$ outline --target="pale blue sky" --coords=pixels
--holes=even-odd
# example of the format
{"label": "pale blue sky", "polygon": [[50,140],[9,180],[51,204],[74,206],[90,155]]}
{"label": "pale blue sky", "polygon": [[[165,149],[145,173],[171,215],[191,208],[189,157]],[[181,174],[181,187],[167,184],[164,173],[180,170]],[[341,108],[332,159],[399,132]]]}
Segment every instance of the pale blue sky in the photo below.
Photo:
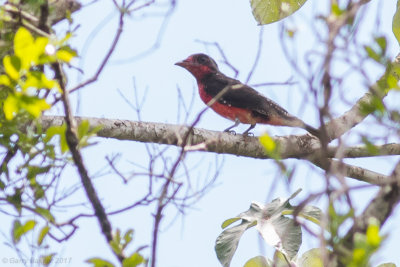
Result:
{"label": "pale blue sky", "polygon": [[[197,94],[195,81],[189,73],[173,64],[191,54],[199,52],[207,52],[219,62],[221,58],[216,49],[205,50],[204,46],[194,40],[218,42],[233,65],[240,71],[238,79],[245,80],[255,58],[260,28],[252,16],[248,0],[178,0],[176,10],[172,15],[157,50],[147,56],[133,61],[128,60],[147,49],[155,41],[162,17],[143,17],[134,14],[126,23],[122,39],[111,61],[97,83],[84,88],[78,95],[80,100],[77,115],[136,120],[136,114],[123,100],[117,90],[121,91],[130,100],[134,101],[133,79],[135,79],[139,95],[143,96],[147,90],[146,99],[141,113],[143,121],[177,123],[177,85],[181,89],[186,103],[190,103],[191,97],[195,93],[189,123],[204,106]],[[182,216],[177,216],[176,208],[166,209],[159,239],[158,267],[219,266],[214,250],[214,242],[221,230],[220,226],[223,221],[248,209],[251,201],[267,202],[277,197],[287,197],[298,188],[304,189],[292,204],[296,204],[306,197],[309,192],[317,192],[324,186],[322,172],[306,162],[295,160],[286,160],[287,166],[296,166],[296,172],[290,187],[276,174],[277,167],[272,161],[194,152],[187,157],[187,164],[194,167],[190,183],[195,184],[206,177],[208,167],[215,168],[215,159],[224,163],[214,188]],[[86,47],[80,61],[75,61],[76,66],[81,66],[87,78],[95,71],[102,56],[109,46],[117,25],[117,14],[111,1],[99,1],[74,15],[75,23],[82,24],[70,43],[80,51]],[[264,26],[263,49],[258,67],[249,84],[265,82],[282,82],[293,76],[293,80],[297,80],[296,73],[291,70],[284,56],[279,39],[279,28],[282,22]],[[132,162],[146,166],[148,159],[143,143],[97,139],[98,145],[84,150],[85,161],[92,175],[107,165],[105,155],[122,154],[118,166],[123,172],[138,171]],[[70,266],[84,266],[83,261],[94,256],[115,260],[106,245],[96,220],[92,218],[79,221],[81,227],[70,241],[59,246],[63,257],[73,257]],[[305,100],[303,95],[308,89],[302,82],[294,86],[261,87],[257,89],[312,125],[317,126],[317,111],[311,99]],[[107,209],[112,210],[130,203],[146,190],[144,177],[134,180],[127,186],[122,183],[120,178],[108,174],[95,179],[97,190]],[[309,0],[300,11],[284,22],[297,29],[296,42],[299,64],[304,64],[304,52],[312,48],[321,50],[323,46],[319,44],[310,25],[318,11],[326,10],[326,1]],[[134,244],[131,249],[150,243],[153,220],[151,216],[154,206],[150,210],[146,208],[130,211],[125,214],[111,217],[113,226],[124,231],[131,227],[135,230]],[[388,39],[390,55],[395,56],[399,47],[391,32],[391,20],[395,7],[395,1],[374,0],[366,16],[371,24],[362,28],[359,41],[370,41],[370,33],[374,31],[375,11],[379,4],[382,9],[380,28]],[[374,264],[390,261],[400,264],[397,250],[400,233],[398,229],[399,212],[396,208],[395,214],[382,230],[389,235],[386,246],[376,255]],[[253,229],[244,234],[231,266],[242,266],[247,260],[262,253],[257,232]],[[375,158],[348,161],[385,174],[390,173],[395,158]],[[231,125],[230,121],[220,117],[211,111],[206,111],[198,127],[214,130],[222,130]],[[354,76],[346,85],[344,94],[350,104],[362,95],[365,89]],[[305,132],[298,129],[257,126],[254,132],[257,136],[267,130],[272,135],[279,135]],[[362,190],[352,194],[355,205],[362,208],[375,190]],[[301,252],[316,246],[317,241],[304,234]],[[65,184],[76,183],[79,179],[74,171],[69,170],[62,179]],[[335,115],[341,114],[349,105],[343,104],[339,96],[335,96]],[[91,35],[96,27],[112,12],[112,17],[96,35]],[[0,244],[0,257],[14,255],[12,251]],[[80,203],[87,200],[83,193],[74,196],[70,203]],[[73,87],[77,81],[77,72],[71,71],[69,86]],[[9,220],[4,220],[1,230],[8,234]],[[231,75],[232,71],[220,62],[220,68],[227,74]],[[176,148],[172,147],[168,153],[173,160],[176,155]],[[324,209],[325,202],[321,200],[312,203]],[[151,9],[151,14],[163,12],[162,8]],[[271,256],[273,249],[265,245],[267,255]],[[318,30],[323,29],[321,24],[312,24]],[[377,77],[382,73],[378,70],[371,78]],[[368,128],[361,126],[356,129],[362,131]],[[248,126],[241,126],[238,131],[243,131]],[[60,24],[59,31],[66,27]],[[342,72],[338,65],[335,71]],[[276,187],[270,192],[273,182]],[[349,184],[357,184],[352,179]],[[143,253],[148,256],[148,249]]]}

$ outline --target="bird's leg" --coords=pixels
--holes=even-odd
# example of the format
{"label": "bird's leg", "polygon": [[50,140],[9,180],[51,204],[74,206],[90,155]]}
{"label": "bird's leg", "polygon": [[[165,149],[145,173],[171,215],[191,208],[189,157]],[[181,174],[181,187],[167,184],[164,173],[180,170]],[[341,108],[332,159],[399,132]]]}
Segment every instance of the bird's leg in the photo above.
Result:
{"label": "bird's leg", "polygon": [[249,128],[244,132],[243,131],[243,135],[250,135],[252,134],[248,132],[253,129],[256,125],[257,124],[251,124]]}
{"label": "bird's leg", "polygon": [[237,117],[235,120],[235,124],[231,126],[224,130],[224,132],[234,133],[235,135],[235,131],[231,130],[232,128],[237,127],[240,123],[239,119]]}

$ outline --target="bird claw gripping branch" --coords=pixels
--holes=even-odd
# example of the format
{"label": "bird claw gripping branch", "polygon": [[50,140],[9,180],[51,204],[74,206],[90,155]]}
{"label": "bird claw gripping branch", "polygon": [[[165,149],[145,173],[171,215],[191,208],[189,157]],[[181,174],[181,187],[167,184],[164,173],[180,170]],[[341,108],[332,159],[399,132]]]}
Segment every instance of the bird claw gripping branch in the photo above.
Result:
{"label": "bird claw gripping branch", "polygon": [[[201,99],[207,104],[212,103],[210,106],[215,112],[224,117],[236,123],[224,131],[228,132],[241,123],[246,124],[250,124],[250,127],[242,134],[249,135],[249,131],[255,127],[257,123],[281,126],[298,127],[305,129],[314,136],[319,137],[319,131],[303,122],[302,120],[290,114],[283,108],[273,101],[262,95],[251,87],[244,84],[237,80],[224,75],[219,69],[215,61],[210,57],[204,54],[195,54],[190,56],[186,59],[175,64],[186,69],[196,78]],[[226,88],[229,88],[222,95],[218,95]]]}

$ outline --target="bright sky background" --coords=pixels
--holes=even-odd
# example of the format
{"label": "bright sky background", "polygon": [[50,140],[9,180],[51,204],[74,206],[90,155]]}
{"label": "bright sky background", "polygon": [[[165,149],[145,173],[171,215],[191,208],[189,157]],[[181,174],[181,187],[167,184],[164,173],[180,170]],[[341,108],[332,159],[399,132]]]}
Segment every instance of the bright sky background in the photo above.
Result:
{"label": "bright sky background", "polygon": [[[188,122],[192,121],[204,105],[199,98],[194,78],[186,71],[173,64],[194,53],[206,52],[219,62],[222,58],[215,48],[205,49],[204,45],[195,41],[219,42],[231,64],[239,70],[239,80],[245,80],[254,61],[257,49],[260,29],[252,16],[248,0],[177,0],[177,5],[161,38],[158,49],[145,56],[131,60],[154,44],[163,18],[144,15],[165,12],[164,8],[153,8],[143,13],[133,15],[126,23],[121,42],[98,82],[83,89],[75,96],[79,97],[79,103],[76,107],[76,115],[110,118],[137,120],[137,115],[123,99],[118,90],[131,101],[135,102],[134,85],[135,80],[139,96],[147,96],[140,114],[143,121],[172,123],[183,122],[183,113],[178,121],[178,101],[177,86],[181,89],[185,101],[188,105],[195,93]],[[324,186],[321,172],[306,162],[295,160],[284,160],[290,166],[297,166],[296,173],[289,187],[282,177],[277,177],[277,167],[272,161],[194,152],[187,157],[187,164],[193,167],[190,179],[191,184],[201,183],[211,167],[211,175],[216,167],[215,160],[223,164],[216,186],[182,216],[173,208],[166,209],[159,242],[157,263],[159,267],[210,266],[219,266],[214,250],[214,243],[221,230],[220,226],[223,221],[248,209],[251,201],[268,202],[277,197],[288,197],[300,187],[304,190],[291,204],[299,203],[310,192],[317,192]],[[71,42],[81,55],[74,65],[83,69],[86,78],[92,75],[109,46],[117,26],[117,13],[111,1],[99,1],[74,15],[74,20],[80,27]],[[118,164],[119,170],[127,174],[133,171],[142,171],[132,162],[146,166],[148,159],[144,144],[136,142],[96,139],[97,145],[84,150],[85,161],[93,177],[107,165],[105,156],[121,154]],[[258,67],[249,84],[268,82],[284,82],[293,76],[293,80],[297,80],[295,73],[291,71],[283,53],[279,39],[279,28],[282,22],[263,26],[263,48]],[[72,239],[58,247],[62,257],[72,258],[72,263],[59,266],[84,266],[84,260],[97,256],[116,262],[106,245],[96,220],[92,218],[79,220],[80,228]],[[115,175],[106,174],[95,179],[96,188],[107,209],[112,210],[123,207],[145,192],[145,178],[134,179],[127,186]],[[311,101],[302,96],[308,89],[302,84],[291,86],[258,87],[259,91],[271,98],[311,125],[317,126],[317,110]],[[323,12],[327,10],[327,0],[309,0],[301,9],[284,22],[297,30],[296,41],[299,62],[304,62],[304,52],[312,48],[322,50],[310,26],[318,10]],[[113,227],[125,231],[131,227],[135,230],[134,242],[131,249],[150,243],[153,220],[154,207],[131,210],[125,214],[111,217]],[[391,21],[396,5],[395,1],[373,0],[366,15],[370,24],[363,27],[360,33],[360,41],[369,41],[371,32],[375,32],[375,10],[381,7],[380,28],[388,39],[390,54],[394,57],[398,50],[398,44],[391,32]],[[242,266],[249,258],[265,253],[270,257],[274,249],[263,244],[255,230],[251,229],[244,234],[232,262],[232,266]],[[400,235],[398,224],[400,216],[398,208],[395,214],[382,230],[389,235],[386,245],[374,259],[374,264],[391,261],[399,265],[398,242]],[[396,158],[373,158],[349,162],[388,174]],[[211,111],[207,111],[197,127],[213,130],[222,130],[231,125],[230,121],[220,117]],[[347,85],[345,96],[352,103],[365,93],[365,85],[353,82]],[[280,135],[305,132],[303,130],[261,126],[257,126],[254,132],[257,136],[267,130],[272,135]],[[369,201],[369,197],[377,190],[361,190],[351,195],[360,212]],[[300,253],[317,246],[316,241],[304,234]],[[62,178],[65,184],[73,184],[79,181],[76,173],[70,169]],[[12,250],[0,243],[0,258],[16,256]],[[80,78],[76,71],[70,70],[69,86],[73,87]],[[4,219],[0,224],[1,233],[9,234],[10,219]],[[86,196],[78,192],[69,203],[80,203],[86,201]],[[348,106],[340,104],[338,97],[335,107],[336,115],[341,114]],[[220,68],[225,74],[233,75],[232,70],[220,62]],[[171,160],[175,159],[177,149],[171,146],[169,153]],[[321,200],[313,203],[325,210],[325,202]],[[58,26],[59,32],[66,28],[66,23]],[[321,24],[312,24],[318,30],[323,29]],[[381,73],[379,69],[371,78],[379,77]],[[238,131],[243,132],[247,126],[241,126]],[[150,249],[142,251],[148,256]],[[360,132],[366,127],[356,127]],[[358,184],[351,179],[348,184]],[[340,72],[340,65],[335,71]],[[12,264],[3,266],[19,266]]]}

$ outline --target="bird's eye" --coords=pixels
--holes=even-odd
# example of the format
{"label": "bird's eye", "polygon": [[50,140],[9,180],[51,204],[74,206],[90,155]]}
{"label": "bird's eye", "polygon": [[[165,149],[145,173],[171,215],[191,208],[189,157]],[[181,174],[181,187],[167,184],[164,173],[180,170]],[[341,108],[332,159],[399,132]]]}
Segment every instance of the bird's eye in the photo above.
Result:
{"label": "bird's eye", "polygon": [[207,62],[207,58],[203,56],[200,56],[198,59],[198,63],[203,64]]}

